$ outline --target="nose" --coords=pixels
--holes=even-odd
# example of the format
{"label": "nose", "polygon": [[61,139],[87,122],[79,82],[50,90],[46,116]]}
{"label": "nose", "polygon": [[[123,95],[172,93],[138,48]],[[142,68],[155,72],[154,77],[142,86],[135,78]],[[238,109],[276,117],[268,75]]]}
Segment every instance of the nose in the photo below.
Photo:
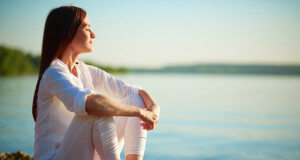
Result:
{"label": "nose", "polygon": [[91,31],[91,35],[90,35],[93,40],[96,36],[93,31]]}

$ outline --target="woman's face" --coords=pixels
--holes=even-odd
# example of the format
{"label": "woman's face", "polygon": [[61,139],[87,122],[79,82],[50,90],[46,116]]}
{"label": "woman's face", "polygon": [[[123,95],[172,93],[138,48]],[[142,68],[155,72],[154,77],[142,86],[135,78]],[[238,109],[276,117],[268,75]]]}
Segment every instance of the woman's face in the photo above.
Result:
{"label": "woman's face", "polygon": [[84,53],[93,51],[93,39],[95,38],[95,34],[92,32],[89,20],[86,16],[81,25],[80,25],[74,38],[70,45],[71,48],[74,52],[79,53]]}

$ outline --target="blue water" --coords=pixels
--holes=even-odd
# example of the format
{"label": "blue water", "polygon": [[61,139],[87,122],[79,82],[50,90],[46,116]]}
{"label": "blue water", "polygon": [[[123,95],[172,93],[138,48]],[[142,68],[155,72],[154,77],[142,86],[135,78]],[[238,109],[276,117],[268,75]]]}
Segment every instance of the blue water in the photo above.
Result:
{"label": "blue water", "polygon": [[[276,159],[300,159],[300,76],[272,76],[238,75],[206,75],[172,74],[130,74],[116,76],[130,83],[141,85],[152,94],[162,108],[160,122],[155,130],[149,132],[145,156],[144,160],[160,159],[189,160],[204,159],[210,160],[219,159],[242,160],[253,159],[261,160]],[[34,124],[31,114],[31,102],[37,76],[24,76],[22,77],[0,77],[0,151],[14,152],[18,150],[22,150],[33,155]]]}

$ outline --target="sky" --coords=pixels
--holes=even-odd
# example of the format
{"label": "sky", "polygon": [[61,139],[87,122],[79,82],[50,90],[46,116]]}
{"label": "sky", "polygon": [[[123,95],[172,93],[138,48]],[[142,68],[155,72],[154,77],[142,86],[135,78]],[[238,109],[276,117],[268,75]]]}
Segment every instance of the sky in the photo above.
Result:
{"label": "sky", "polygon": [[72,0],[63,1],[59,0],[0,0],[0,43],[11,47],[15,47],[34,54],[40,54],[45,20],[50,10],[61,5],[74,5],[82,8],[86,11],[91,24],[91,28],[96,35],[93,52],[82,54],[79,59],[92,61],[104,65],[132,67],[156,68],[171,65],[185,65],[201,63],[266,64],[300,64],[300,0],[92,0],[88,1]]}

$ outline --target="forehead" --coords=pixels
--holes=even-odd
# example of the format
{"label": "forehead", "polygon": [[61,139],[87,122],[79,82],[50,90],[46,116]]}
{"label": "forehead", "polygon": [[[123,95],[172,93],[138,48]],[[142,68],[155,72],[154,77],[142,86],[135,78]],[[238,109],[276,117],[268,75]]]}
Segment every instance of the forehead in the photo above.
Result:
{"label": "forehead", "polygon": [[83,27],[88,25],[89,26],[90,26],[90,22],[87,16],[86,16],[83,21],[82,24]]}

